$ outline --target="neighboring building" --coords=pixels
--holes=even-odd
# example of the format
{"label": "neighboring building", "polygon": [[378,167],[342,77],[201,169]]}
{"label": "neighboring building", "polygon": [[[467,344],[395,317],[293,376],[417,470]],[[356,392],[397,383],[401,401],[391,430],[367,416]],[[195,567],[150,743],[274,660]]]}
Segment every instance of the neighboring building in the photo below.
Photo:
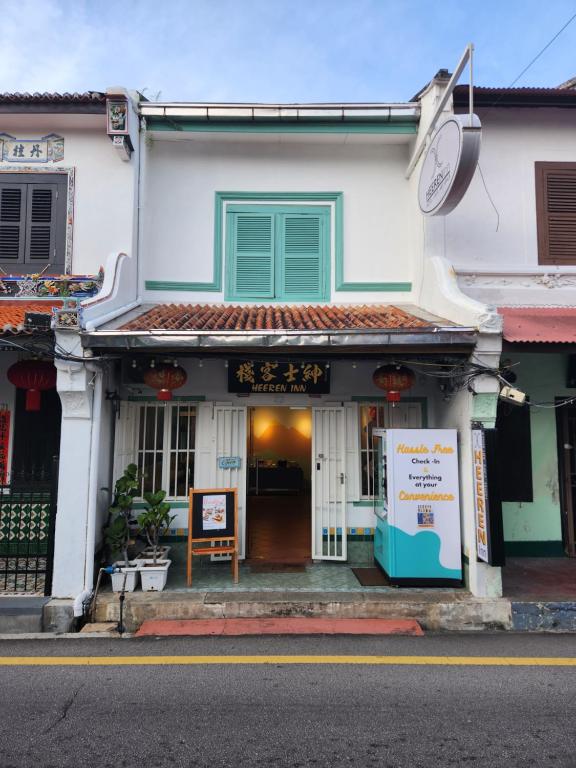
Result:
{"label": "neighboring building", "polygon": [[[33,591],[50,590],[52,548],[56,539],[56,557],[67,570],[85,573],[87,541],[74,541],[73,552],[65,552],[71,531],[66,510],[83,521],[89,498],[86,485],[92,472],[99,473],[98,483],[91,478],[92,499],[103,510],[108,506],[106,460],[89,461],[86,477],[74,473],[74,461],[85,451],[91,457],[90,427],[85,441],[78,430],[84,419],[75,390],[75,369],[100,392],[100,375],[66,352],[70,340],[77,339],[83,310],[88,318],[97,312],[125,258],[119,254],[133,252],[134,196],[137,183],[137,163],[128,159],[124,139],[117,151],[108,136],[107,103],[133,104],[127,93],[113,89],[111,93],[55,94],[0,94],[0,396],[2,421],[0,483],[4,486],[0,548],[0,589]],[[43,391],[35,404],[26,391],[36,387]],[[58,513],[54,532],[55,491],[59,474]],[[138,136],[138,121],[135,111],[131,118]],[[81,347],[72,351],[83,356]]]}
{"label": "neighboring building", "polygon": [[[474,107],[483,124],[483,143],[480,167],[464,201],[450,217],[436,227],[428,252],[446,257],[454,266],[461,290],[480,302],[497,307],[504,319],[502,359],[513,374],[514,386],[528,394],[529,406],[498,405],[498,427],[501,450],[504,531],[508,555],[576,556],[575,464],[576,460],[576,297],[576,149],[574,143],[576,96],[572,80],[560,88],[474,88]],[[459,86],[454,93],[455,111],[467,111],[468,86]]]}

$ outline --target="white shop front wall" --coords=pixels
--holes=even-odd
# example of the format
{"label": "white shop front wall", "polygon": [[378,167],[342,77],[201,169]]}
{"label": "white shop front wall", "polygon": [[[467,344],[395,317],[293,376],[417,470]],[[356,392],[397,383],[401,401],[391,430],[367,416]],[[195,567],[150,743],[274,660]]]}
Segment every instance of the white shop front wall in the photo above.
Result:
{"label": "white shop front wall", "polygon": [[[362,292],[362,301],[380,302],[397,301],[400,294],[369,286],[413,282],[418,249],[417,234],[413,225],[416,201],[404,174],[408,155],[406,145],[366,143],[345,144],[344,139],[279,143],[261,138],[257,141],[204,141],[197,139],[174,140],[154,137],[147,151],[142,250],[144,282],[150,284],[208,284],[214,280],[215,220],[215,193],[256,193],[271,194],[340,193],[343,207],[343,281],[366,284]],[[222,258],[222,291],[183,290],[144,290],[145,301],[216,302],[224,299],[226,263]],[[358,291],[335,290],[335,234],[332,230],[330,275],[332,300],[358,302]],[[410,301],[409,294],[402,293],[402,301]]]}
{"label": "white shop front wall", "polygon": [[[134,387],[125,389],[117,429],[114,472],[117,477],[130,461],[143,461],[140,421],[159,418],[160,427],[152,440],[163,454],[162,466],[154,479],[154,488],[162,487],[168,489],[175,519],[172,524],[171,533],[184,536],[188,527],[185,483],[176,484],[174,473],[178,461],[176,444],[171,435],[178,425],[188,447],[182,451],[188,458],[181,457],[182,464],[187,461],[195,487],[239,487],[240,532],[243,542],[247,464],[248,409],[261,406],[306,408],[311,410],[313,429],[311,451],[327,455],[327,448],[320,445],[320,428],[323,413],[341,411],[343,431],[343,466],[345,478],[345,509],[344,522],[348,534],[372,535],[375,525],[374,504],[366,475],[374,458],[365,456],[369,443],[366,431],[377,426],[417,428],[427,426],[431,413],[428,402],[435,400],[427,382],[418,381],[395,408],[386,403],[384,393],[372,384],[372,374],[378,363],[338,361],[331,363],[331,393],[322,396],[256,394],[241,398],[227,391],[227,372],[224,359],[203,361],[179,359],[179,364],[187,370],[188,380],[185,386],[174,392],[175,399],[166,406],[158,403],[149,389]],[[241,469],[222,469],[218,467],[218,457],[241,456]],[[316,456],[312,453],[311,484],[313,488]],[[148,423],[149,436],[155,429]]]}

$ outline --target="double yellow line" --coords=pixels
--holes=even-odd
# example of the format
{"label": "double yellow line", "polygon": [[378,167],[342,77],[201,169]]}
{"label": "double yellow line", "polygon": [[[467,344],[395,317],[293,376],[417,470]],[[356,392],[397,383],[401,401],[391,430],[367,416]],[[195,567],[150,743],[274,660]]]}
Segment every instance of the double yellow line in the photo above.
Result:
{"label": "double yellow line", "polygon": [[39,666],[192,666],[215,665],[363,665],[386,666],[499,666],[544,667],[576,667],[576,658],[570,657],[461,656],[422,656],[332,655],[324,656],[302,655],[254,655],[238,656],[230,655],[192,656],[170,655],[148,656],[26,656],[0,657],[0,667]]}

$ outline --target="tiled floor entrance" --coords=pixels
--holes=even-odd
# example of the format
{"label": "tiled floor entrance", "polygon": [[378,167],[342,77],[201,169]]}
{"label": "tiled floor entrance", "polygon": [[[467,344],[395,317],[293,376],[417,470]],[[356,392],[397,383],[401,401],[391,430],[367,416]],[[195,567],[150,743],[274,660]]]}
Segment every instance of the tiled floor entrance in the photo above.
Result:
{"label": "tiled floor entrance", "polygon": [[311,550],[311,526],[310,497],[302,495],[293,496],[261,496],[249,498],[247,512],[247,557],[249,561],[276,563],[304,563],[310,560]]}

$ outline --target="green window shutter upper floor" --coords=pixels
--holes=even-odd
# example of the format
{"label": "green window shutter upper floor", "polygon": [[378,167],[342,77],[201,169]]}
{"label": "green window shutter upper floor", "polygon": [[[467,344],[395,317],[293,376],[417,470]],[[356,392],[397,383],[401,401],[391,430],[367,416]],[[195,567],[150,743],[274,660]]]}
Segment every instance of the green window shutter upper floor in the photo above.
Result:
{"label": "green window shutter upper floor", "polygon": [[317,300],[325,300],[329,297],[330,209],[322,206],[279,206],[251,205],[244,208],[236,206],[226,212],[227,294],[228,299]]}
{"label": "green window shutter upper floor", "polygon": [[274,284],[275,280],[274,267],[274,216],[270,214],[227,213],[227,231],[230,244],[229,253],[232,260],[231,280],[232,278],[231,293],[239,298],[246,297],[270,298],[274,296]]}
{"label": "green window shutter upper floor", "polygon": [[281,216],[282,221],[281,259],[282,264],[280,294],[284,299],[324,299],[324,266],[326,217],[318,214],[286,214]]}

